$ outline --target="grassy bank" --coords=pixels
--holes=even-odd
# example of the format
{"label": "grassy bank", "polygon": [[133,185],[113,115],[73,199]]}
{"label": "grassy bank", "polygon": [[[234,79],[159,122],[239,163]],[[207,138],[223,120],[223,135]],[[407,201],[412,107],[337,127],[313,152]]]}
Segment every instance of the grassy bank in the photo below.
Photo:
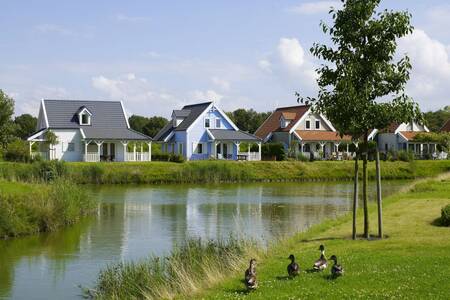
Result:
{"label": "grassy bank", "polygon": [[73,184],[62,181],[56,181],[49,184],[30,184],[14,182],[2,182],[0,184],[0,238],[14,237],[42,232],[46,232],[53,231],[61,227],[75,223],[82,217],[94,211],[96,207],[94,199],[87,194],[83,189]]}
{"label": "grassy bank", "polygon": [[[450,287],[450,228],[436,226],[436,219],[440,217],[442,207],[450,203],[450,177],[448,174],[441,179],[416,182],[410,189],[385,200],[384,219],[385,232],[389,238],[371,241],[362,240],[352,241],[350,237],[351,231],[351,221],[349,216],[326,222],[304,233],[277,244],[259,262],[258,273],[259,289],[248,294],[243,288],[241,271],[234,277],[224,281],[220,285],[197,294],[198,299],[295,299],[300,298],[319,299],[353,298],[374,299],[399,298],[404,299],[448,299]],[[329,279],[329,268],[322,273],[308,273],[304,271],[310,268],[319,255],[318,247],[321,243],[326,246],[327,256],[336,254],[345,270],[345,275],[335,280]],[[285,280],[287,257],[291,253],[295,254],[302,269],[300,276],[292,280]],[[371,223],[376,225],[376,213],[372,206]],[[359,218],[358,228],[362,228],[362,222]],[[375,234],[375,225],[371,233]]]}
{"label": "grassy bank", "polygon": [[181,294],[186,295],[204,288],[218,283],[231,273],[239,270],[245,263],[244,259],[252,250],[256,249],[254,243],[231,238],[226,241],[216,242],[212,241],[204,242],[200,240],[190,240],[180,247],[176,247],[166,258],[151,258],[135,263],[129,262],[112,265],[100,272],[98,282],[94,290],[86,290],[87,295],[103,299],[170,299]]}
{"label": "grassy bank", "polygon": [[[44,162],[28,164],[0,162],[0,178],[7,180],[15,180],[29,182],[35,182],[40,180],[51,172],[56,173],[72,182],[82,184],[92,183],[97,184],[153,183],[208,183],[231,182],[270,181],[290,181],[351,180],[353,176],[353,162],[347,161],[285,162],[236,162],[214,161],[200,161],[196,162],[177,163],[163,162],[135,163],[66,163],[61,166],[51,166]],[[382,178],[387,179],[410,179],[433,176],[446,171],[450,171],[450,161],[434,161],[392,162],[382,162]],[[369,177],[373,179],[375,175],[374,163],[370,163],[369,168]]]}

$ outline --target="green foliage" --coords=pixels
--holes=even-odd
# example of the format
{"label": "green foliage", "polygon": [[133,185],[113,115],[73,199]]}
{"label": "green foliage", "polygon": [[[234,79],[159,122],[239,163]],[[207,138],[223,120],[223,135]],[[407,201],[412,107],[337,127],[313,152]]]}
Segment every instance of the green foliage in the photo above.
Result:
{"label": "green foliage", "polygon": [[[330,27],[322,22],[323,32],[330,35],[335,47],[322,44],[314,44],[311,51],[315,57],[328,61],[318,70],[319,76],[318,82],[319,88],[318,98],[308,98],[312,103],[315,111],[325,114],[341,134],[346,134],[358,137],[365,135],[373,128],[384,128],[393,122],[408,122],[421,116],[417,105],[403,92],[408,79],[411,65],[407,56],[396,62],[393,61],[397,44],[396,40],[412,32],[413,28],[410,24],[411,15],[407,12],[383,11],[378,13],[376,10],[381,0],[346,0],[342,10],[331,9],[330,14],[335,23]],[[394,95],[391,101],[386,101],[386,97]],[[385,99],[381,102],[376,102],[381,98]]]}
{"label": "green foliage", "polygon": [[14,129],[14,125],[12,119],[14,112],[14,100],[6,94],[0,89],[0,148],[6,148],[7,144],[13,139]]}
{"label": "green foliage", "polygon": [[397,152],[397,156],[398,160],[406,162],[410,162],[414,160],[414,153],[410,151],[406,151],[402,150]]}
{"label": "green foliage", "polygon": [[20,140],[16,140],[8,144],[6,150],[4,154],[4,159],[8,161],[25,162],[29,162],[31,159],[29,151],[29,146],[27,142]]}
{"label": "green foliage", "polygon": [[[89,195],[80,187],[64,181],[57,181],[49,185],[29,185],[17,183],[10,183],[0,182],[0,238],[10,237],[14,237],[42,232],[54,231],[61,227],[73,224],[78,221],[82,217],[94,212],[96,207],[94,199]],[[8,191],[8,186],[14,185],[13,192]]]}
{"label": "green foliage", "polygon": [[172,299],[176,296],[187,296],[194,293],[197,289],[216,282],[216,280],[245,267],[247,263],[247,255],[256,248],[255,243],[230,237],[227,241],[210,241],[205,242],[198,239],[190,239],[179,247],[175,246],[171,253],[165,257],[153,257],[137,262],[120,262],[109,266],[100,272],[96,286],[93,292],[96,298],[117,299]]}
{"label": "green foliage", "polygon": [[129,123],[131,128],[148,136],[153,137],[168,123],[168,120],[162,117],[155,116],[149,118],[137,115],[132,115],[129,119]]}
{"label": "green foliage", "polygon": [[270,115],[270,112],[257,112],[252,109],[245,110],[247,109],[237,109],[232,112],[227,112],[227,116],[233,121],[240,130],[252,133],[254,133]]}
{"label": "green foliage", "polygon": [[35,176],[38,181],[52,181],[58,179],[65,178],[68,173],[68,169],[67,164],[63,161],[54,160],[50,161],[43,160],[39,160],[32,163],[32,172]]}
{"label": "green foliage", "polygon": [[30,136],[31,136],[31,134],[35,132],[37,124],[37,118],[32,116],[29,114],[22,114],[22,115],[15,117],[14,121],[15,127],[15,135],[19,138],[24,140]]}
{"label": "green foliage", "polygon": [[152,154],[152,160],[156,161],[160,161],[175,162],[180,163],[184,162],[184,157],[181,155],[176,154],[160,153]]}
{"label": "green foliage", "polygon": [[262,157],[267,160],[273,160],[274,158],[278,161],[282,161],[286,159],[285,155],[286,156],[283,144],[281,143],[266,143],[262,145],[261,152]]}
{"label": "green foliage", "polygon": [[446,226],[450,226],[450,204],[442,208],[441,212],[441,216],[440,221],[441,225]]}
{"label": "green foliage", "polygon": [[431,111],[424,113],[424,118],[427,125],[430,130],[434,132],[438,132],[442,127],[444,125],[446,121],[450,119],[450,106],[446,106],[442,109],[440,109],[436,111]]}
{"label": "green foliage", "polygon": [[45,139],[48,144],[53,145],[57,145],[59,143],[58,138],[54,132],[50,130],[48,130],[45,134]]}
{"label": "green foliage", "polygon": [[296,159],[299,161],[306,162],[310,160],[311,159],[302,153],[298,153]]}
{"label": "green foliage", "polygon": [[438,149],[440,151],[450,151],[450,132],[443,132],[435,133],[432,132],[428,133],[419,133],[414,137],[414,141],[426,143],[437,143]]}

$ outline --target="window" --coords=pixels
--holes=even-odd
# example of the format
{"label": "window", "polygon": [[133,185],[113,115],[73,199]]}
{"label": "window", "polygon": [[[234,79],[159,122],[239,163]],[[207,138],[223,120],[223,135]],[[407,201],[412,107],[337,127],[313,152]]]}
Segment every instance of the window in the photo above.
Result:
{"label": "window", "polygon": [[90,115],[85,113],[86,114],[82,114],[81,117],[81,121],[80,125],[90,125]]}
{"label": "window", "polygon": [[311,151],[310,146],[310,144],[305,144],[304,147],[304,152],[310,152]]}
{"label": "window", "polygon": [[202,143],[194,143],[194,153],[197,154],[204,154],[204,144]]}
{"label": "window", "polygon": [[205,128],[210,128],[210,120],[211,119],[207,118],[205,120]]}
{"label": "window", "polygon": [[178,154],[182,155],[183,153],[183,144],[181,143],[179,144],[178,145]]}
{"label": "window", "polygon": [[76,151],[75,150],[75,144],[73,143],[68,143],[67,151],[72,152]]}
{"label": "window", "polygon": [[306,121],[305,125],[306,129],[310,129],[310,122],[311,124],[310,120],[306,120]]}
{"label": "window", "polygon": [[216,128],[220,128],[221,126],[221,119],[216,119],[216,125],[215,123],[216,127]]}
{"label": "window", "polygon": [[320,129],[320,120],[316,120],[315,123],[315,127],[316,129]]}

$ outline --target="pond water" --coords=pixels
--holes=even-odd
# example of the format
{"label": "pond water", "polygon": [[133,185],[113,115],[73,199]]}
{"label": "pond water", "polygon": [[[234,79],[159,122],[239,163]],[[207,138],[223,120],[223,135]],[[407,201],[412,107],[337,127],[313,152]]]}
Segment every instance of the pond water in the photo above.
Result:
{"label": "pond water", "polygon": [[[0,241],[0,299],[80,299],[81,290],[78,286],[93,287],[100,269],[109,264],[123,260],[134,260],[146,257],[151,254],[161,255],[170,250],[174,244],[180,244],[188,237],[199,237],[211,239],[229,236],[231,232],[236,236],[242,235],[267,241],[276,236],[295,233],[321,221],[326,218],[335,217],[351,210],[352,194],[352,183],[277,183],[200,185],[120,186],[87,187],[100,201],[98,214],[72,227],[50,234]],[[397,190],[405,181],[385,181],[383,187],[383,192],[385,196]],[[374,195],[374,184],[370,183],[370,195]]]}

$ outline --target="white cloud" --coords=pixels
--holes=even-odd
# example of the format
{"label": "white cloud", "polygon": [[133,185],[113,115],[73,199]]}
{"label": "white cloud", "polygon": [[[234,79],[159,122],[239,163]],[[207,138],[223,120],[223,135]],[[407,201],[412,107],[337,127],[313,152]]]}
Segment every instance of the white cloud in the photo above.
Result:
{"label": "white cloud", "polygon": [[310,15],[324,13],[328,13],[331,7],[338,8],[342,7],[342,3],[338,1],[315,1],[313,2],[306,2],[296,6],[289,8],[288,11],[294,13],[306,15]]}
{"label": "white cloud", "polygon": [[79,31],[72,30],[60,25],[47,23],[45,24],[41,24],[37,25],[34,27],[35,31],[36,31],[41,34],[50,34],[48,35],[54,34],[66,37],[75,37],[88,38],[92,38],[93,34],[92,33],[85,30],[83,32]]}
{"label": "white cloud", "polygon": [[190,93],[190,99],[194,102],[201,102],[212,101],[219,105],[220,102],[224,96],[213,90],[208,90],[204,91],[198,90],[196,90]]}
{"label": "white cloud", "polygon": [[115,15],[115,20],[119,22],[138,23],[142,22],[147,21],[150,19],[146,17],[136,16],[129,16],[124,14],[120,14],[120,13]]}
{"label": "white cloud", "polygon": [[449,103],[448,87],[450,84],[450,57],[447,47],[442,43],[437,40],[433,39],[424,31],[420,29],[416,29],[411,35],[403,38],[399,41],[398,53],[402,54],[407,53],[410,58],[413,67],[410,81],[407,88],[409,93],[421,104],[422,109],[426,110],[439,108]]}
{"label": "white cloud", "polygon": [[315,65],[314,65],[311,54],[305,52],[299,40],[295,38],[288,38],[284,37],[280,39],[275,52],[258,62],[259,67],[264,71],[277,77],[280,81],[285,82],[295,90],[301,89],[306,90],[311,93],[315,93],[316,79]]}
{"label": "white cloud", "polygon": [[[183,103],[176,99],[180,99],[171,93],[161,89],[153,88],[147,79],[136,76],[134,73],[128,73],[115,78],[109,78],[103,75],[100,75],[92,78],[92,86],[99,91],[107,95],[112,100],[124,100],[128,109],[136,114],[157,115],[162,115],[167,116],[171,110],[182,105]],[[146,108],[151,108],[150,111],[147,109],[143,112],[144,107]]]}
{"label": "white cloud", "polygon": [[229,81],[223,79],[216,76],[213,76],[211,79],[212,83],[216,86],[223,90],[229,90],[230,86],[230,85]]}

